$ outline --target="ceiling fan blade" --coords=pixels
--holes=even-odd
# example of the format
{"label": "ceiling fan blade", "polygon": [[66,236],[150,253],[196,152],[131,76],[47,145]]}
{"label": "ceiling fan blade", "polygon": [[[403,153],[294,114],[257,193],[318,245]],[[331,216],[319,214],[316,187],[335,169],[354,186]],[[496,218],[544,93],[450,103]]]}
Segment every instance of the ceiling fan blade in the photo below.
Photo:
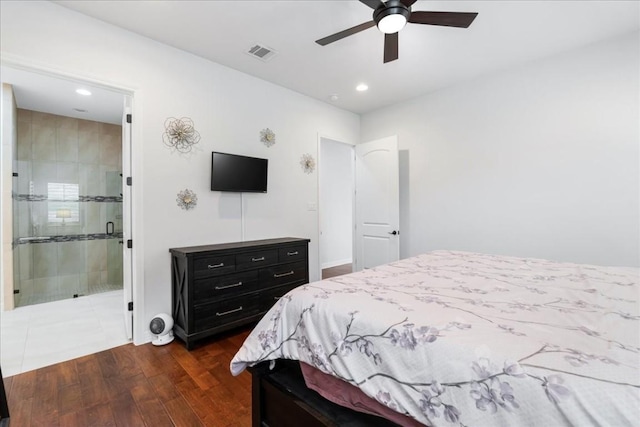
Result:
{"label": "ceiling fan blade", "polygon": [[390,62],[398,59],[398,32],[390,34],[385,34],[384,51],[384,63]]}
{"label": "ceiling fan blade", "polygon": [[408,22],[412,23],[433,25],[466,28],[470,26],[470,25],[478,14],[476,13],[454,12],[437,12],[417,11],[411,13]]}
{"label": "ceiling fan blade", "polygon": [[381,6],[384,6],[383,2],[380,0],[360,0],[360,2],[366,5],[375,10],[376,9]]}
{"label": "ceiling fan blade", "polygon": [[417,0],[400,0],[402,4],[403,4],[408,8],[412,6]]}
{"label": "ceiling fan blade", "polygon": [[319,44],[323,46],[334,42],[351,35],[355,34],[376,25],[374,21],[369,21],[334,34],[315,41]]}

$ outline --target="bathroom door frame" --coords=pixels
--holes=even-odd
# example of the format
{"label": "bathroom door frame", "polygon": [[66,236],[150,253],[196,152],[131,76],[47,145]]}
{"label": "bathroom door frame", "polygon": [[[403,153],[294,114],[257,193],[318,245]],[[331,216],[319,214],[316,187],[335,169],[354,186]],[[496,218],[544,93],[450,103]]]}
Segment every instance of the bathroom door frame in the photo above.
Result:
{"label": "bathroom door frame", "polygon": [[[132,315],[132,332],[127,331],[127,336],[131,335],[134,344],[138,345],[146,343],[148,339],[147,327],[144,323],[144,272],[141,264],[143,259],[142,196],[142,189],[138,186],[135,190],[135,198],[130,198],[130,210],[125,212],[123,207],[123,225],[129,221],[129,233],[127,239],[137,242],[130,250],[127,265],[123,265],[123,287],[130,290],[131,302],[133,306]],[[1,65],[17,69],[40,74],[59,79],[68,80],[108,90],[122,94],[125,103],[128,102],[129,110],[133,117],[142,117],[142,92],[134,86],[119,82],[105,81],[79,74],[71,71],[54,68],[30,61],[24,58],[9,54],[3,54],[0,58]],[[142,141],[142,128],[136,124],[135,118],[130,125],[130,152],[128,168],[131,178],[135,174],[136,182],[142,182],[142,146],[134,141]],[[123,239],[125,249],[128,243]]]}
{"label": "bathroom door frame", "polygon": [[133,113],[132,109],[133,99],[131,95],[124,95],[124,103],[122,125],[122,195],[123,235],[122,239],[123,275],[123,310],[126,333],[128,339],[133,340],[134,318],[134,313],[132,277],[132,246],[130,247],[128,242],[133,241],[132,236],[132,180],[131,155],[132,155],[132,119]]}

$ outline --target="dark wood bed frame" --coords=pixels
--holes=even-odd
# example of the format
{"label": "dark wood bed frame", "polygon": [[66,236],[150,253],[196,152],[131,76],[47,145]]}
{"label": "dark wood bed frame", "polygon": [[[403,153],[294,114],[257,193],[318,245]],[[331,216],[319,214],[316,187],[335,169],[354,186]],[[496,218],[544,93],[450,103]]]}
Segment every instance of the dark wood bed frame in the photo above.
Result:
{"label": "dark wood bed frame", "polygon": [[269,362],[265,362],[248,369],[252,375],[252,427],[303,427],[330,426],[363,427],[398,427],[395,423],[379,417],[358,412],[335,404],[325,399],[315,392],[306,387],[298,362],[289,360],[278,360],[273,370],[269,370]]}

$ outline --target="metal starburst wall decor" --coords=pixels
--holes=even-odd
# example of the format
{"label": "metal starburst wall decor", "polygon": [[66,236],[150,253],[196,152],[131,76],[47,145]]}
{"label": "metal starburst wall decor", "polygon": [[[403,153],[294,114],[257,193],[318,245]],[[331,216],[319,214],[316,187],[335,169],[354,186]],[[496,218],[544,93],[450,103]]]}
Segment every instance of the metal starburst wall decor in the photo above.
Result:
{"label": "metal starburst wall decor", "polygon": [[196,144],[200,141],[200,135],[194,128],[193,122],[190,118],[184,117],[179,119],[177,118],[171,117],[166,119],[164,124],[165,128],[163,139],[164,144],[182,153],[188,153],[192,148]]}
{"label": "metal starburst wall decor", "polygon": [[192,191],[188,189],[179,192],[177,196],[176,202],[183,210],[187,210],[192,209],[197,205],[197,195]]}
{"label": "metal starburst wall decor", "polygon": [[315,160],[311,154],[305,154],[301,157],[300,164],[302,168],[305,173],[310,174],[314,171],[316,164]]}
{"label": "metal starburst wall decor", "polygon": [[260,133],[260,140],[268,147],[270,147],[275,144],[276,140],[276,138],[275,134],[271,129],[267,128],[264,128]]}

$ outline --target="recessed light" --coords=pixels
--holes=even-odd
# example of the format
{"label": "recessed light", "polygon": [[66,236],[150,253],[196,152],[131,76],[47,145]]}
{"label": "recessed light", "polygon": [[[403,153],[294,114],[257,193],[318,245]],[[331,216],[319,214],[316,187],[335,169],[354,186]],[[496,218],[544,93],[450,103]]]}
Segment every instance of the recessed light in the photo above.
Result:
{"label": "recessed light", "polygon": [[361,83],[356,88],[356,90],[361,92],[364,91],[368,90],[368,85]]}
{"label": "recessed light", "polygon": [[85,96],[90,96],[92,94],[89,90],[83,89],[78,89],[77,88],[76,93]]}

